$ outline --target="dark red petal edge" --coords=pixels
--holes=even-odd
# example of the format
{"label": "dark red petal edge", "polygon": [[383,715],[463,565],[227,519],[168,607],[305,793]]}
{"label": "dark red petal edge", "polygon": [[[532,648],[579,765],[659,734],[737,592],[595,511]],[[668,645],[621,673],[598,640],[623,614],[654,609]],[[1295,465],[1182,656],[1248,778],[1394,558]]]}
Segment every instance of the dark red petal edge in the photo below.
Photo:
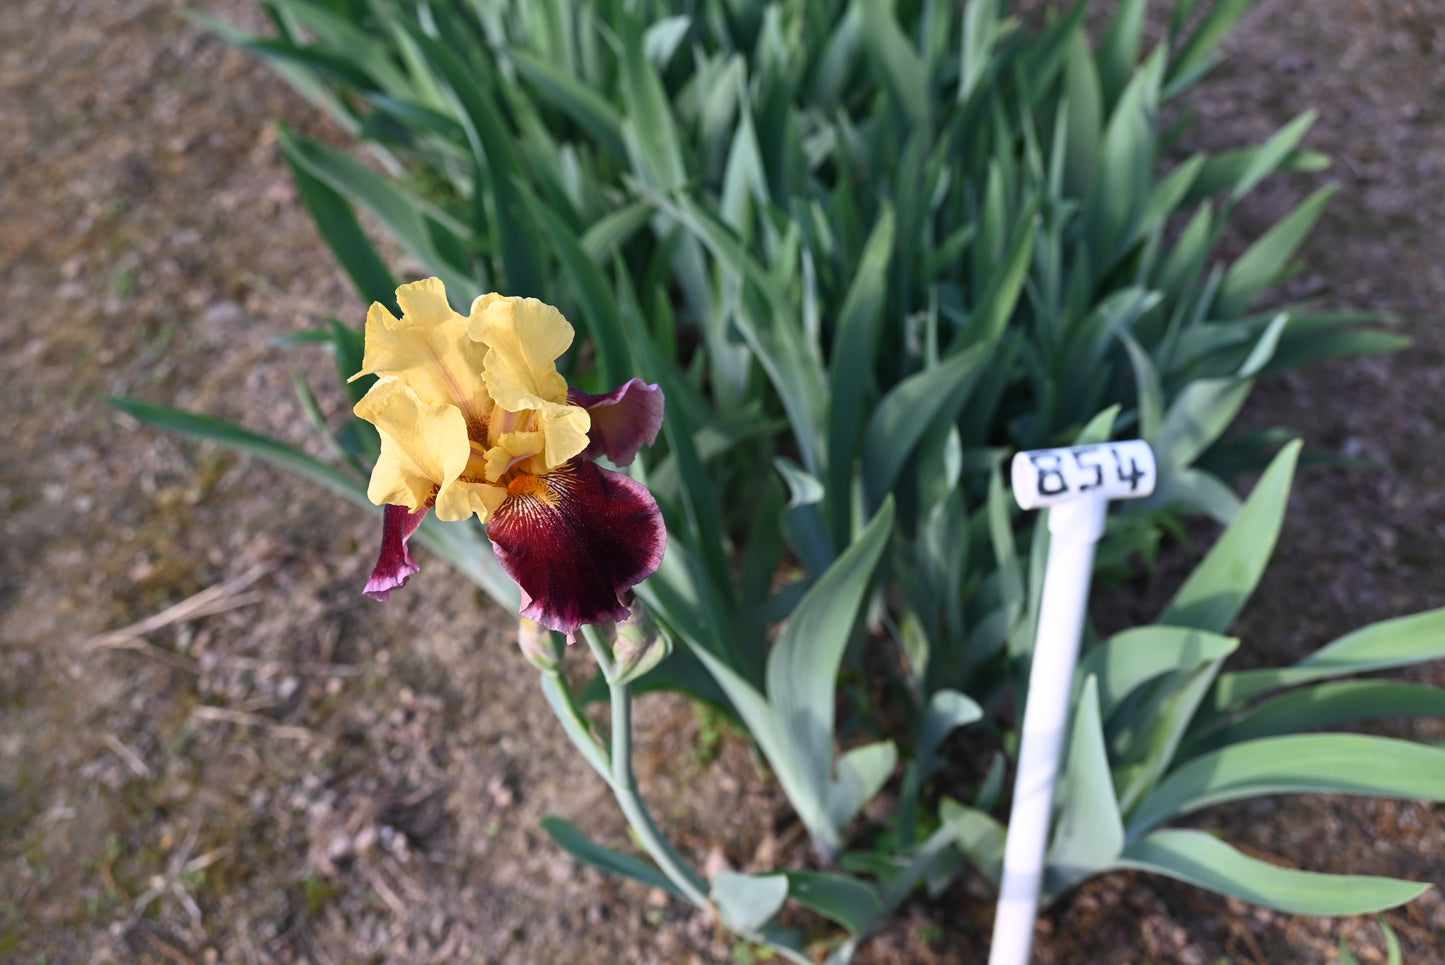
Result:
{"label": "dark red petal edge", "polygon": [[595,459],[604,455],[616,465],[623,466],[630,464],[643,446],[654,443],[663,421],[664,397],[660,387],[634,378],[617,389],[603,395],[594,395],[569,388],[568,403],[587,409],[591,417],[588,448],[582,453],[584,458]]}
{"label": "dark red petal edge", "polygon": [[487,529],[501,566],[522,590],[522,615],[551,629],[572,635],[583,624],[625,619],[630,611],[619,595],[657,570],[666,547],[666,531],[656,503],[649,491],[637,481],[582,459],[575,459],[543,477],[556,499],[552,506],[531,496],[510,496],[492,516]]}
{"label": "dark red petal edge", "polygon": [[427,514],[426,507],[414,513],[404,506],[389,504],[384,507],[382,543],[379,559],[363,591],[366,596],[377,601],[387,602],[392,590],[403,586],[411,575],[419,571],[419,567],[410,555],[407,543]]}

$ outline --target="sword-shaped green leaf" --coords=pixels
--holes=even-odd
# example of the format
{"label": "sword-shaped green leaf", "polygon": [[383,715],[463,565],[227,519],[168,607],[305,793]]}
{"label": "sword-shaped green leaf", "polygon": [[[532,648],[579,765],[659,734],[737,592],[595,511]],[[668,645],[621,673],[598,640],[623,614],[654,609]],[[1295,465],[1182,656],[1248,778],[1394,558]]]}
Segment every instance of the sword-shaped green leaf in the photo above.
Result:
{"label": "sword-shaped green leaf", "polygon": [[1284,448],[1271,463],[1231,524],[1177,592],[1158,620],[1159,624],[1196,628],[1222,634],[1227,629],[1254,590],[1272,552],[1283,520],[1291,481],[1302,443],[1295,441]]}
{"label": "sword-shaped green leaf", "polygon": [[1445,801],[1445,749],[1385,737],[1340,733],[1270,737],[1230,745],[1199,755],[1168,774],[1144,796],[1128,818],[1127,831],[1132,841],[1161,823],[1214,804],[1259,795],[1316,792]]}
{"label": "sword-shaped green leaf", "polygon": [[1076,705],[1057,793],[1058,812],[1048,853],[1045,888],[1048,894],[1057,895],[1089,877],[1106,869],[1116,860],[1124,845],[1124,830],[1111,776],[1095,677],[1085,677]]}
{"label": "sword-shaped green leaf", "polygon": [[601,870],[631,878],[649,886],[659,888],[679,898],[683,897],[681,891],[663,874],[652,865],[635,857],[595,843],[568,821],[556,816],[549,816],[541,820],[541,825],[554,842],[583,863]]}
{"label": "sword-shaped green leaf", "polygon": [[1254,904],[1294,914],[1334,916],[1364,914],[1391,908],[1409,902],[1427,890],[1429,885],[1381,877],[1326,874],[1286,868],[1245,855],[1209,833],[1195,830],[1167,829],[1154,832],[1128,845],[1118,866],[1158,873]]}

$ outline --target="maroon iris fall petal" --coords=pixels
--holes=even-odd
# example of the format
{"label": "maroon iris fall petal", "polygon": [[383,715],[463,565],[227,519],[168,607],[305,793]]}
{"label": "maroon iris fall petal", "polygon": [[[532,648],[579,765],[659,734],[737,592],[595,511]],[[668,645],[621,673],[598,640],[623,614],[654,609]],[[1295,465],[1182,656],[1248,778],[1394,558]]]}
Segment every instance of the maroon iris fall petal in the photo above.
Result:
{"label": "maroon iris fall petal", "polygon": [[568,403],[587,409],[591,418],[588,447],[582,454],[585,458],[594,459],[604,455],[616,465],[623,466],[629,465],[643,446],[654,442],[663,423],[664,399],[660,386],[634,378],[612,392],[596,395],[569,388]]}
{"label": "maroon iris fall petal", "polygon": [[657,504],[646,487],[624,475],[606,470],[584,459],[575,459],[558,469],[514,483],[513,493],[488,521],[488,533],[503,568],[522,590],[522,615],[554,630],[572,634],[583,624],[625,619],[630,611],[618,595],[656,571],[662,560],[667,536]]}
{"label": "maroon iris fall petal", "polygon": [[424,508],[414,513],[403,505],[387,504],[384,510],[382,545],[379,559],[364,589],[364,594],[372,599],[384,602],[388,600],[392,590],[401,587],[419,568],[410,554],[407,543],[427,514],[428,509]]}

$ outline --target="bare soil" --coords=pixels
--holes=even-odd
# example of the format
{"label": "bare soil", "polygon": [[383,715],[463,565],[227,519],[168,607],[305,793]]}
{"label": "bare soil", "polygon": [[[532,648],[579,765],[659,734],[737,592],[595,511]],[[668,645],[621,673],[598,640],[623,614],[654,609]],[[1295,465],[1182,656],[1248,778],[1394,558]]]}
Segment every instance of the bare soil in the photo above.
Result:
{"label": "bare soil", "polygon": [[[0,406],[8,415],[0,492],[0,961],[35,962],[725,962],[742,955],[706,919],[661,896],[580,867],[550,843],[537,822],[557,813],[601,841],[625,847],[626,829],[602,784],[569,749],[514,645],[515,620],[435,560],[385,607],[357,593],[373,558],[378,519],[266,464],[142,428],[105,403],[120,394],[210,413],[315,450],[317,442],[291,386],[293,371],[309,377],[333,419],[345,405],[321,352],[278,348],[276,338],[363,311],[296,199],[276,144],[275,120],[340,141],[313,109],[257,63],[187,21],[177,0],[7,0],[0,28],[0,252]],[[1329,178],[1341,187],[1284,295],[1399,316],[1416,344],[1399,355],[1326,364],[1276,378],[1258,388],[1243,423],[1292,427],[1317,454],[1341,452],[1377,466],[1325,466],[1301,472],[1275,565],[1242,623],[1246,662],[1286,662],[1363,623],[1445,604],[1445,453],[1441,440],[1445,211],[1445,7],[1423,0],[1264,0],[1225,47],[1230,58],[1196,95],[1192,146],[1222,148],[1257,141],[1307,107],[1321,111],[1307,144],[1337,158],[1330,173],[1286,178],[1262,187],[1241,212],[1241,244]],[[1330,962],[1343,935],[1363,961],[1383,961],[1384,939],[1373,919],[1311,919],[1258,910],[1158,878],[1119,873],[1088,883],[1042,922],[1040,962]],[[647,697],[640,703],[643,791],[691,859],[740,867],[794,850],[783,801],[741,739],[715,736],[683,700]],[[1196,822],[1290,866],[1445,881],[1445,808],[1411,802],[1282,797],[1211,811]],[[868,963],[978,961],[986,943],[992,896],[968,880],[934,903],[916,902],[861,957]],[[1445,962],[1445,903],[1437,889],[1387,917],[1414,962]],[[255,26],[259,16],[244,0],[209,0],[201,10]],[[1395,722],[1387,732],[1440,742],[1439,722]],[[1414,677],[1445,685],[1436,666]]]}

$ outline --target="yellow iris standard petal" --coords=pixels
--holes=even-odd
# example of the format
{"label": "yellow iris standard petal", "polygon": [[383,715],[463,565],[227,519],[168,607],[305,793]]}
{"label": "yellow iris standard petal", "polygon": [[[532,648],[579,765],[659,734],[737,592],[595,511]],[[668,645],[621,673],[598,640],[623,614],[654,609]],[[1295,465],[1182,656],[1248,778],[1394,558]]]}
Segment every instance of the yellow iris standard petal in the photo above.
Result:
{"label": "yellow iris standard petal", "polygon": [[572,327],[557,309],[536,299],[505,297],[494,293],[478,298],[473,304],[468,324],[471,336],[488,347],[483,362],[483,375],[489,394],[499,408],[513,413],[530,412],[529,427],[541,432],[544,443],[541,452],[547,470],[560,466],[587,448],[591,417],[581,408],[567,404],[567,383],[556,368],[555,361],[569,347],[575,334]]}
{"label": "yellow iris standard petal", "polygon": [[439,278],[431,277],[400,286],[396,291],[397,301],[405,316],[418,326],[431,327],[444,324],[459,316],[452,309],[446,297],[444,285]]}
{"label": "yellow iris standard petal", "polygon": [[403,505],[413,512],[423,509],[437,488],[445,489],[457,480],[466,466],[470,453],[466,422],[460,409],[453,405],[425,403],[413,389],[396,377],[386,377],[376,383],[355,406],[357,416],[375,425],[381,437],[381,450],[368,487],[368,497],[373,503]]}
{"label": "yellow iris standard petal", "polygon": [[468,323],[470,336],[487,347],[482,366],[483,377],[488,391],[497,404],[513,412],[542,408],[544,403],[566,403],[568,385],[554,363],[571,344],[574,333],[572,327],[557,309],[536,299],[499,296],[494,293],[479,298],[473,303]]}
{"label": "yellow iris standard petal", "polygon": [[430,278],[399,287],[396,294],[404,315],[398,320],[381,303],[373,303],[367,317],[363,366],[355,378],[362,375],[395,376],[412,389],[420,401],[430,404],[451,404],[458,407],[469,425],[483,425],[491,410],[491,400],[481,374],[486,349],[468,336],[468,321],[450,308],[441,280]]}

